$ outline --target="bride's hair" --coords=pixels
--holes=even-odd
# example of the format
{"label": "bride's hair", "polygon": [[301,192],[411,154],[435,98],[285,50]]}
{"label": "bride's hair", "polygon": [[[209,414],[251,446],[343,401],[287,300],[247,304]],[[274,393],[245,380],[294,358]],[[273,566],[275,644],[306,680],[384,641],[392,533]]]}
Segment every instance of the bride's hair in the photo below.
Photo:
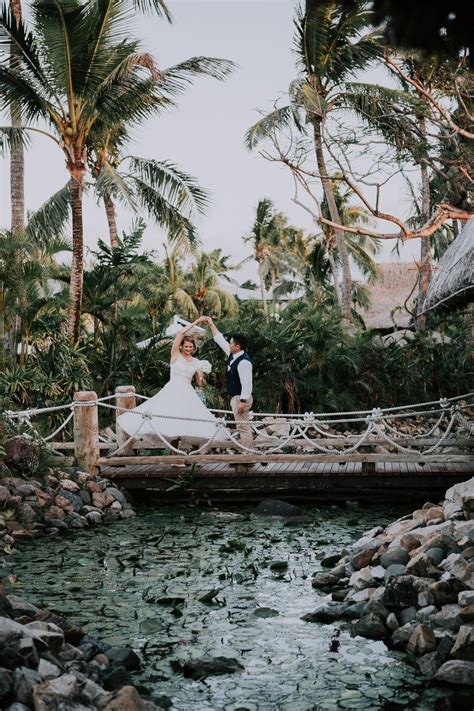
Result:
{"label": "bride's hair", "polygon": [[192,336],[186,335],[183,338],[181,345],[182,346],[186,341],[190,342],[193,346],[194,347],[194,351],[192,352],[196,352],[197,348],[197,346],[196,342]]}

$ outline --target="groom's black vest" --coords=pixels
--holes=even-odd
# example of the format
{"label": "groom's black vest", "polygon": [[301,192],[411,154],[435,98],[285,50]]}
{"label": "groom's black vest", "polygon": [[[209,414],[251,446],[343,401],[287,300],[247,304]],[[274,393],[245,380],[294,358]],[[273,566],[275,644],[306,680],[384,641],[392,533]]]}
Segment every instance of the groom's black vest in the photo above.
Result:
{"label": "groom's black vest", "polygon": [[234,359],[231,364],[231,359],[233,358],[233,354],[229,354],[228,360],[226,380],[228,394],[233,397],[241,394],[242,386],[238,371],[238,366],[241,361],[246,360],[251,362],[251,359],[245,351],[243,354]]}

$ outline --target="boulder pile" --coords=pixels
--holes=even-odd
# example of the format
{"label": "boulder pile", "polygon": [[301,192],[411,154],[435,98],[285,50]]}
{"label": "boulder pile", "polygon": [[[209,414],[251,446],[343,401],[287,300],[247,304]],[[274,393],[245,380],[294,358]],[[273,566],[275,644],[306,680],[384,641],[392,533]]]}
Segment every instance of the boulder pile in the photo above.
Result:
{"label": "boulder pile", "polygon": [[130,672],[140,667],[140,659],[133,650],[125,648],[110,648],[97,640],[87,636],[82,629],[49,611],[42,610],[14,595],[0,595],[0,707],[9,711],[50,711],[54,709],[77,709],[81,711],[156,711],[171,706],[167,696],[153,701],[144,699],[131,683]]}
{"label": "boulder pile", "polygon": [[378,526],[367,532],[349,548],[322,561],[322,566],[327,569],[313,575],[312,584],[315,589],[330,594],[324,603],[302,618],[307,621],[332,623],[338,620],[348,621],[354,635],[384,641],[388,647],[405,651],[414,658],[423,674],[428,678],[448,683],[474,686],[474,478],[449,488],[441,504],[426,503],[423,507],[383,528]]}
{"label": "boulder pile", "polygon": [[34,537],[44,534],[52,535],[98,525],[132,517],[136,515],[122,491],[110,485],[109,480],[77,470],[72,474],[50,469],[39,479],[25,479],[13,476],[4,465],[3,474],[0,478],[0,549],[7,553],[15,541],[28,537]]}

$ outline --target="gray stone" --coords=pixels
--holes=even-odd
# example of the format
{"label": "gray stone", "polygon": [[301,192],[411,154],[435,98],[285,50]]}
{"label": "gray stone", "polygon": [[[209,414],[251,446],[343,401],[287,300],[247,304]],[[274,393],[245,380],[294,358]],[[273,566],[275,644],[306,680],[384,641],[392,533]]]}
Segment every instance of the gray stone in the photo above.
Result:
{"label": "gray stone", "polygon": [[394,631],[391,638],[393,645],[396,649],[405,649],[411,636],[413,632],[417,626],[417,623],[413,622],[409,622]]}
{"label": "gray stone", "polygon": [[472,662],[461,660],[451,660],[444,663],[433,676],[436,680],[457,685],[461,685],[474,686],[474,662]]}
{"label": "gray stone", "polygon": [[399,618],[402,626],[403,625],[416,619],[417,611],[416,607],[412,606],[407,608],[402,609],[399,613]]}
{"label": "gray stone", "polygon": [[460,592],[464,587],[463,583],[455,578],[451,578],[447,580],[440,580],[434,583],[430,588],[430,592],[433,597],[434,604],[441,607],[447,604],[452,604],[457,603]]}
{"label": "gray stone", "polygon": [[417,663],[420,670],[424,676],[431,679],[435,674],[438,669],[442,663],[439,658],[437,652],[432,652],[426,654],[422,656],[417,659]]}
{"label": "gray stone", "polygon": [[446,502],[443,508],[444,512],[444,516],[446,520],[460,520],[464,519],[464,515],[462,505],[458,503],[452,502]]}
{"label": "gray stone", "polygon": [[445,557],[445,553],[443,549],[438,547],[433,547],[435,548],[430,548],[426,551],[426,555],[431,559],[434,565],[439,565],[444,558]]}
{"label": "gray stone", "polygon": [[445,496],[446,502],[458,504],[462,507],[465,513],[474,510],[474,477],[466,481],[456,484],[446,491],[446,495]]}
{"label": "gray stone", "polygon": [[79,686],[77,680],[73,674],[64,674],[60,676],[35,686],[33,694],[35,711],[49,711],[52,709],[63,709],[73,708],[82,711],[91,707],[76,701],[74,697],[79,693]]}
{"label": "gray stone", "polygon": [[469,605],[474,604],[474,590],[467,590],[465,591],[459,592],[458,597],[458,603],[460,607],[464,607]]}
{"label": "gray stone", "polygon": [[69,501],[73,505],[74,512],[79,513],[83,506],[83,502],[80,496],[64,489],[59,489],[58,495],[63,497]]}
{"label": "gray stone", "polygon": [[443,606],[439,611],[430,616],[430,622],[433,627],[457,631],[461,625],[461,619],[459,616],[459,607],[454,604],[450,604]]}
{"label": "gray stone", "polygon": [[123,505],[122,506],[126,503],[126,498],[124,494],[118,489],[115,487],[110,487],[110,486],[105,489],[105,493],[110,495],[114,497],[115,501],[116,500]]}
{"label": "gray stone", "polygon": [[52,679],[58,677],[61,673],[59,667],[45,659],[41,658],[37,669],[38,673],[41,677],[42,681]]}
{"label": "gray stone", "polygon": [[0,504],[4,504],[10,500],[11,496],[9,489],[5,486],[1,485],[0,488]]}
{"label": "gray stone", "polygon": [[429,605],[421,608],[416,614],[416,619],[423,623],[429,621],[431,615],[437,612],[437,607],[433,605]]}
{"label": "gray stone", "polygon": [[22,703],[16,702],[6,707],[5,711],[30,711],[30,707]]}
{"label": "gray stone", "polygon": [[132,683],[131,674],[122,666],[113,666],[115,667],[106,668],[103,672],[102,676],[104,688],[108,691],[112,691],[120,688]]}
{"label": "gray stone", "polygon": [[464,660],[474,662],[474,627],[471,625],[462,625],[459,629],[454,645],[451,651],[451,656],[455,659]]}
{"label": "gray stone", "polygon": [[17,513],[18,520],[25,526],[28,527],[35,522],[38,518],[38,516],[34,509],[28,503],[24,502],[18,506]]}
{"label": "gray stone", "polygon": [[385,621],[385,623],[388,629],[393,632],[394,631],[399,628],[400,625],[398,620],[395,614],[392,611],[387,617]]}
{"label": "gray stone", "polygon": [[8,597],[12,610],[12,617],[20,617],[22,616],[35,617],[38,612],[39,612],[39,608],[24,600],[20,597],[15,595],[9,595]]}
{"label": "gray stone", "polygon": [[13,686],[15,699],[21,703],[28,705],[32,704],[33,692],[33,687],[41,682],[41,678],[38,672],[32,669],[25,667],[19,667],[13,671]]}
{"label": "gray stone", "polygon": [[105,655],[109,660],[112,665],[123,666],[128,670],[132,671],[140,668],[140,659],[136,653],[132,649],[126,648],[111,648],[105,651]]}
{"label": "gray stone", "polygon": [[440,568],[446,571],[452,576],[464,583],[469,588],[474,588],[474,563],[466,560],[461,554],[456,553],[452,553],[440,564]]}
{"label": "gray stone", "polygon": [[422,551],[413,556],[406,567],[406,575],[415,575],[421,577],[432,577],[437,578],[440,576],[440,572],[434,564],[432,559],[426,554],[428,553]]}
{"label": "gray stone", "polygon": [[354,634],[368,639],[377,640],[382,640],[388,637],[388,631],[383,620],[376,613],[369,613],[356,622],[353,627]]}
{"label": "gray stone", "polygon": [[366,567],[361,570],[356,570],[351,576],[349,581],[349,585],[355,590],[361,590],[365,588],[372,587],[376,586],[376,581],[372,575],[371,569],[368,567]]}
{"label": "gray stone", "polygon": [[314,622],[331,623],[344,617],[349,606],[339,603],[332,603],[330,602],[318,608],[312,612],[306,614],[301,617],[302,620],[308,622]]}
{"label": "gray stone", "polygon": [[59,519],[50,519],[47,523],[49,528],[56,528],[62,530],[68,530],[69,526],[63,520]]}
{"label": "gray stone", "polygon": [[45,643],[47,647],[53,654],[57,654],[61,649],[64,643],[64,634],[61,628],[54,624],[49,622],[35,621],[25,625],[26,629],[33,632],[41,641]]}
{"label": "gray stone", "polygon": [[320,589],[324,589],[329,588],[337,584],[339,580],[338,577],[329,572],[318,572],[313,576],[311,584],[313,588]]}
{"label": "gray stone", "polygon": [[15,487],[15,489],[16,493],[21,495],[23,497],[30,496],[35,494],[35,487],[29,484],[22,484]]}
{"label": "gray stone", "polygon": [[302,511],[301,508],[280,500],[264,500],[258,504],[255,510],[255,514],[262,516],[279,516],[288,517],[301,515]]}
{"label": "gray stone", "polygon": [[9,669],[0,668],[0,701],[6,697],[9,693],[12,687],[12,675]]}
{"label": "gray stone", "polygon": [[124,509],[121,513],[120,511],[120,515],[122,519],[128,519],[134,517],[136,517],[136,513],[134,510],[130,509]]}
{"label": "gray stone", "polygon": [[364,610],[364,615],[371,613],[376,614],[384,620],[388,617],[389,613],[387,609],[383,605],[380,601],[377,600],[372,597],[366,604]]}
{"label": "gray stone", "polygon": [[363,547],[354,547],[350,561],[355,570],[359,570],[369,565],[381,545],[379,540],[371,539],[365,543]]}
{"label": "gray stone", "polygon": [[87,513],[85,517],[89,525],[95,526],[96,525],[100,525],[102,522],[102,516],[100,512],[98,511],[89,511],[91,512]]}
{"label": "gray stone", "polygon": [[81,489],[78,493],[84,505],[90,505],[92,501],[92,499],[90,493],[85,489]]}
{"label": "gray stone", "polygon": [[409,556],[407,550],[401,547],[396,546],[390,548],[381,556],[380,561],[381,565],[386,569],[395,564],[400,565],[406,565],[409,560]]}
{"label": "gray stone", "polygon": [[392,578],[397,577],[404,575],[406,570],[406,566],[399,564],[393,564],[388,567],[385,572],[384,577],[384,582],[387,584]]}

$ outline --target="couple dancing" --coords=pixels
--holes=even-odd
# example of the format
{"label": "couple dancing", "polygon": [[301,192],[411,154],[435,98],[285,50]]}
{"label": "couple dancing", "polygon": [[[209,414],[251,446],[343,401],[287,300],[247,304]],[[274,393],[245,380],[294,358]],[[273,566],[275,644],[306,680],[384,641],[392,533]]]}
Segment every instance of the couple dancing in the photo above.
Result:
{"label": "couple dancing", "polygon": [[[233,334],[228,342],[209,316],[202,316],[177,333],[172,344],[170,362],[170,380],[157,394],[134,409],[119,416],[118,424],[130,437],[136,433],[142,447],[156,447],[157,435],[161,435],[168,441],[186,437],[195,439],[221,441],[229,438],[229,431],[221,425],[201,400],[191,384],[193,376],[200,387],[203,383],[203,373],[211,373],[211,364],[207,361],[201,361],[194,357],[197,347],[194,338],[188,333],[195,326],[202,324],[209,325],[215,342],[223,350],[227,357],[227,390],[239,437],[243,446],[252,448],[252,434],[250,422],[250,409],[252,405],[252,361],[246,352],[247,340],[243,334],[237,333]],[[137,414],[152,416],[144,419]]]}

